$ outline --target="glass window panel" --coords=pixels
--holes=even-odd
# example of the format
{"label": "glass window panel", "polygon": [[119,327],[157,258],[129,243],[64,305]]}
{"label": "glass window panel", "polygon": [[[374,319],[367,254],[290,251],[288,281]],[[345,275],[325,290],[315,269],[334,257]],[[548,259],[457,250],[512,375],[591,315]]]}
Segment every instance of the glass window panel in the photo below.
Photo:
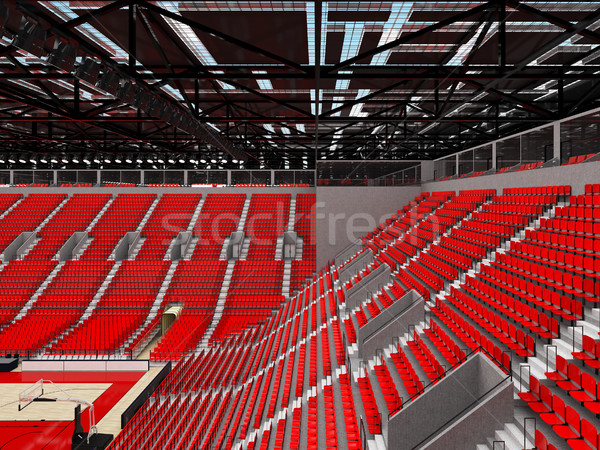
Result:
{"label": "glass window panel", "polygon": [[146,170],[145,172],[144,170],[144,182],[146,185],[151,184],[163,184],[164,182],[164,172],[155,170],[150,171]]}
{"label": "glass window panel", "polygon": [[250,184],[251,176],[249,172],[247,171],[231,171],[231,184],[233,185]]}
{"label": "glass window panel", "polygon": [[57,176],[57,182],[59,186],[63,184],[73,184],[77,183],[77,172],[75,171],[58,171]]}
{"label": "glass window panel", "polygon": [[77,174],[77,182],[80,183],[91,183],[92,185],[96,185],[97,183],[97,171],[93,170],[89,170],[87,171],[78,171]]}
{"label": "glass window panel", "polygon": [[141,183],[141,172],[139,171],[135,170],[133,171],[121,171],[120,175],[121,177],[121,183],[127,183],[136,184],[136,185]]}
{"label": "glass window panel", "polygon": [[473,172],[473,151],[469,150],[461,153],[458,155],[459,159],[459,176]]}
{"label": "glass window panel", "polygon": [[553,158],[553,127],[545,127],[545,128],[527,133],[521,135],[521,163],[528,164],[547,161]]}
{"label": "glass window panel", "polygon": [[184,171],[178,171],[168,170],[170,171],[165,171],[165,175],[164,179],[166,184],[172,184],[183,185],[184,183]]}
{"label": "glass window panel", "polygon": [[207,171],[188,171],[188,182],[190,185],[193,184],[207,184],[208,182],[208,178]]}
{"label": "glass window panel", "polygon": [[295,179],[294,172],[292,171],[275,171],[274,177],[275,181],[274,184],[276,185],[289,184],[293,184],[295,183]]}
{"label": "glass window panel", "polygon": [[10,184],[10,171],[0,171],[0,184]]}
{"label": "glass window panel", "polygon": [[295,183],[298,184],[307,184],[310,186],[314,186],[315,171],[295,171]]}
{"label": "glass window panel", "polygon": [[262,184],[271,185],[271,171],[264,171],[258,170],[259,171],[254,170],[256,171],[251,171],[251,183],[256,184]]}
{"label": "glass window panel", "polygon": [[34,183],[39,184],[46,184],[50,185],[54,183],[54,178],[53,171],[41,171],[37,170],[33,172],[34,176]]}
{"label": "glass window panel", "polygon": [[224,171],[208,171],[207,174],[208,183],[211,184],[215,184],[226,185],[227,183],[227,171],[222,170]]}
{"label": "glass window panel", "polygon": [[438,180],[450,177],[456,174],[456,157],[453,155],[434,162],[434,179]]}
{"label": "glass window panel", "polygon": [[121,172],[119,171],[101,171],[100,174],[101,178],[101,182],[102,184],[111,183],[120,183],[121,181]]}
{"label": "glass window panel", "polygon": [[504,168],[515,166],[520,163],[520,136],[497,142],[496,147],[496,168],[498,171]]}
{"label": "glass window panel", "polygon": [[492,145],[487,145],[482,147],[481,147],[474,150],[474,164],[473,171],[477,173],[486,171],[492,168]]}
{"label": "glass window panel", "polygon": [[28,185],[33,183],[33,172],[31,171],[14,171],[14,184],[26,184]]}
{"label": "glass window panel", "polygon": [[561,163],[572,163],[580,161],[586,155],[591,155],[597,153],[600,147],[600,114],[596,113],[561,123],[560,125],[561,155]]}

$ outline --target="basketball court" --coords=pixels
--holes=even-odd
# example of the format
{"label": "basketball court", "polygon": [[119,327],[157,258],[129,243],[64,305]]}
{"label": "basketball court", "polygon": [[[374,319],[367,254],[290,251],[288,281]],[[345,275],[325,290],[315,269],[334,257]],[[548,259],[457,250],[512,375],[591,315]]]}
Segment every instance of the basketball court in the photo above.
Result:
{"label": "basketball court", "polygon": [[[50,399],[62,399],[71,398],[93,403],[98,432],[115,433],[119,430],[103,430],[100,422],[109,413],[120,417],[121,409],[112,411],[124,396],[135,398],[137,390],[141,391],[151,377],[151,372],[12,372],[0,374],[0,449],[59,449],[70,448],[72,435],[74,428],[74,409],[78,403],[67,401],[48,401],[22,402],[22,409],[19,411],[19,394],[26,391],[29,396]],[[90,425],[88,408],[82,404],[81,422],[86,432]],[[47,380],[43,385],[42,396],[40,379]]]}

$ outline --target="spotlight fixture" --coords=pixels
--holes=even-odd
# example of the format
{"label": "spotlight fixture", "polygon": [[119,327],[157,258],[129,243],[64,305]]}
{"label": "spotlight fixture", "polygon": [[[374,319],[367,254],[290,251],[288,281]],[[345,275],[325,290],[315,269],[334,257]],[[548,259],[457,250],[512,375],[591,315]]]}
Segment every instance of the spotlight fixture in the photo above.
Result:
{"label": "spotlight fixture", "polygon": [[77,67],[75,72],[75,76],[91,84],[95,84],[98,80],[99,75],[100,71],[100,64],[94,60],[90,58],[85,58],[84,63]]}
{"label": "spotlight fixture", "polygon": [[216,164],[217,162],[217,160],[213,158],[212,157],[210,161],[212,164]]}
{"label": "spotlight fixture", "polygon": [[104,158],[104,162],[107,163],[111,163],[111,160],[109,156],[105,156]]}
{"label": "spotlight fixture", "polygon": [[175,160],[171,157],[168,158],[168,163],[170,164],[174,164],[175,162]]}
{"label": "spotlight fixture", "polygon": [[114,160],[115,163],[120,164],[122,161],[120,157],[118,156],[116,156]]}
{"label": "spotlight fixture", "polygon": [[93,160],[93,162],[99,164],[101,162],[98,156],[95,156]]}
{"label": "spotlight fixture", "polygon": [[119,75],[115,72],[111,70],[106,70],[100,78],[96,84],[96,87],[114,96],[116,96],[119,89]]}
{"label": "spotlight fixture", "polygon": [[44,52],[44,46],[46,39],[46,31],[39,25],[29,21],[24,17],[22,17],[20,26],[18,32],[13,39],[12,44],[16,47],[28,52],[38,57],[42,56]]}
{"label": "spotlight fixture", "polygon": [[144,162],[143,161],[139,155],[138,155],[136,159],[136,163],[140,164]]}
{"label": "spotlight fixture", "polygon": [[125,162],[130,164],[131,162],[132,164],[132,160],[130,156],[126,156],[125,161]]}
{"label": "spotlight fixture", "polygon": [[228,163],[227,159],[222,159],[221,163],[223,164],[227,164]]}
{"label": "spotlight fixture", "polygon": [[138,90],[136,86],[129,80],[121,80],[120,85],[117,91],[116,96],[121,99],[124,103],[128,104],[132,104]]}
{"label": "spotlight fixture", "polygon": [[30,156],[29,161],[33,164],[37,164],[37,161],[34,156]]}
{"label": "spotlight fixture", "polygon": [[23,164],[27,162],[24,156],[22,154],[20,157],[19,155],[18,161]]}
{"label": "spotlight fixture", "polygon": [[201,158],[200,161],[200,163],[205,164],[207,161],[203,158]]}
{"label": "spotlight fixture", "polygon": [[150,95],[146,92],[143,90],[139,89],[136,94],[135,97],[132,102],[135,107],[139,109],[144,111],[146,110],[151,99]]}
{"label": "spotlight fixture", "polygon": [[9,156],[8,161],[9,163],[13,164],[17,161],[15,161],[14,156]]}
{"label": "spotlight fixture", "polygon": [[152,158],[149,156],[147,156],[147,161],[148,163],[152,163],[154,162]]}
{"label": "spotlight fixture", "polygon": [[76,50],[67,43],[58,39],[54,42],[54,50],[50,54],[47,59],[47,63],[51,65],[55,66],[67,72],[73,72],[76,59]]}
{"label": "spotlight fixture", "polygon": [[66,156],[62,156],[61,161],[63,161],[61,162],[65,164],[69,163],[69,161],[67,157]]}
{"label": "spotlight fixture", "polygon": [[233,160],[232,158],[232,162],[233,164],[237,164],[238,162],[238,160],[234,158]]}
{"label": "spotlight fixture", "polygon": [[50,162],[54,164],[58,163],[58,161],[57,157],[53,156],[52,156],[50,160]]}
{"label": "spotlight fixture", "polygon": [[90,161],[88,157],[86,156],[84,156],[83,161],[86,164],[90,164]]}
{"label": "spotlight fixture", "polygon": [[180,157],[178,161],[179,163],[183,164],[185,163],[185,159],[182,157]]}
{"label": "spotlight fixture", "polygon": [[79,163],[79,157],[76,155],[75,154],[72,158],[73,163]]}

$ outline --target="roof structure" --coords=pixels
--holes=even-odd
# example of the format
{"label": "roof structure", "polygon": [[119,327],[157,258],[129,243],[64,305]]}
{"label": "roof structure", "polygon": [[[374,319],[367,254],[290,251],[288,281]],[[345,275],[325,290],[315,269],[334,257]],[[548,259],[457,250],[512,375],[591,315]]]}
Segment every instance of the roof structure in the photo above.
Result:
{"label": "roof structure", "polygon": [[433,159],[598,106],[600,94],[600,1],[526,1],[509,0],[481,2],[355,1],[153,1],[131,0],[103,1],[45,1],[5,0],[0,10],[0,27],[3,31],[0,53],[0,143],[2,150],[35,155],[54,154],[82,155],[144,153],[174,165],[200,153],[240,167],[312,168],[316,160]]}

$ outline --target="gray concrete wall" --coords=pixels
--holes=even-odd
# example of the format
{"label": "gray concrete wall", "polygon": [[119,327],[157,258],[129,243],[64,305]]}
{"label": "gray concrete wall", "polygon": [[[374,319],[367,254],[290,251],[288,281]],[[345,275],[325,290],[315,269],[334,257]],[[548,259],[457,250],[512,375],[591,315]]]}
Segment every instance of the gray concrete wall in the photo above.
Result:
{"label": "gray concrete wall", "polygon": [[435,191],[456,190],[485,189],[496,188],[499,194],[503,188],[558,185],[571,185],[572,193],[577,195],[584,193],[585,184],[596,184],[600,182],[600,162],[590,162],[569,166],[561,166],[518,172],[514,172],[456,180],[423,183],[422,190],[431,192]]}
{"label": "gray concrete wall", "polygon": [[494,436],[495,430],[504,428],[504,424],[512,421],[514,416],[514,388],[512,383],[506,382],[494,390],[485,400],[481,402],[468,413],[455,423],[448,430],[421,448],[431,450],[462,450],[466,448],[475,448],[479,444],[487,444],[487,438]]}
{"label": "gray concrete wall", "polygon": [[[395,450],[413,449],[418,446],[422,448],[427,445],[433,449],[455,449],[474,448],[476,443],[480,443],[482,437],[492,435],[494,429],[512,417],[514,404],[511,392],[503,388],[508,387],[512,391],[512,382],[487,358],[478,353],[407,405],[399,412],[389,419],[387,439],[388,449]],[[485,394],[487,388],[502,384],[475,404],[472,403]],[[487,405],[494,406],[494,410],[487,409]],[[500,396],[496,401],[491,399],[496,396]],[[453,419],[458,414],[459,418]]]}
{"label": "gray concrete wall", "polygon": [[382,349],[390,345],[393,337],[399,337],[408,332],[409,325],[415,325],[424,320],[424,299],[413,290],[412,290],[400,299],[396,300],[393,305],[384,310],[377,316],[369,320],[369,322],[357,330],[358,357],[367,360],[376,355],[377,349]]}
{"label": "gray concrete wall", "polygon": [[385,187],[348,187],[317,187],[317,221],[316,225],[317,241],[317,267],[321,267],[352,242],[373,230],[376,226],[416,197],[421,191],[420,186]]}

